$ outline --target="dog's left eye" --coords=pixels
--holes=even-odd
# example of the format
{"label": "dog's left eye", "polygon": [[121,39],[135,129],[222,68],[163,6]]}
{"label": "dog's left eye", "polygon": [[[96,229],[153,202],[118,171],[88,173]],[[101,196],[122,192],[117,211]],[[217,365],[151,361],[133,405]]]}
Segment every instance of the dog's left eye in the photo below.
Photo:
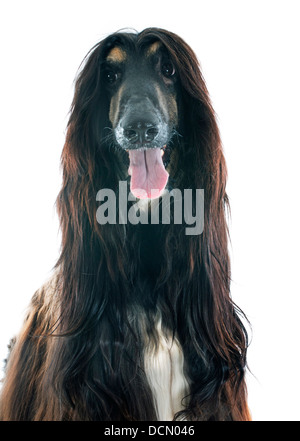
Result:
{"label": "dog's left eye", "polygon": [[174,66],[171,61],[167,61],[162,64],[161,69],[162,74],[167,78],[168,78],[172,77],[175,73],[175,69]]}

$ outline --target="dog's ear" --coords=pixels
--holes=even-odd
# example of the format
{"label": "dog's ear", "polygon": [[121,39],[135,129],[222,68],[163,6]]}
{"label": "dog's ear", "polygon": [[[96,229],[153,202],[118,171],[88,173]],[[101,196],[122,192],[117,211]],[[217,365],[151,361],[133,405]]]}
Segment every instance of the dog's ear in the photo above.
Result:
{"label": "dog's ear", "polygon": [[[93,122],[98,115],[97,121],[102,121],[103,114],[100,119],[98,114],[99,110],[105,107],[105,94],[102,87],[101,80],[101,76],[105,46],[105,42],[100,42],[87,54],[80,67],[78,75],[75,82],[75,89],[74,96],[71,108],[71,112],[68,127],[79,128],[76,134],[77,140],[80,136],[83,142],[86,138],[93,125]],[[91,118],[93,115],[93,121]]]}
{"label": "dog's ear", "polygon": [[[75,83],[74,95],[71,107],[70,112],[65,143],[62,155],[62,167],[65,177],[71,177],[76,180],[81,177],[88,176],[92,182],[95,164],[98,156],[107,155],[107,149],[101,149],[102,141],[107,133],[107,129],[110,125],[108,116],[109,104],[109,99],[103,78],[103,68],[106,56],[111,46],[111,42],[107,38],[96,45],[91,49],[82,62],[79,68]],[[105,157],[102,162],[106,162]]]}

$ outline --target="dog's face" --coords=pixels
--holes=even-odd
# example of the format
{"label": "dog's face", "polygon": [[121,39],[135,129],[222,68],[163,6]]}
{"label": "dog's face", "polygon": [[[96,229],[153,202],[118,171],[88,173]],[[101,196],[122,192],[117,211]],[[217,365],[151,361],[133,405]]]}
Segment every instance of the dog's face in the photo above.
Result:
{"label": "dog's face", "polygon": [[131,191],[136,197],[143,198],[158,197],[163,191],[169,178],[162,159],[164,150],[175,132],[178,122],[177,85],[178,81],[176,69],[167,51],[160,42],[157,41],[139,48],[134,45],[128,49],[121,45],[115,45],[109,51],[106,57],[103,73],[106,86],[110,98],[109,113],[109,118],[117,145],[128,152],[130,164],[128,172],[131,176]]}

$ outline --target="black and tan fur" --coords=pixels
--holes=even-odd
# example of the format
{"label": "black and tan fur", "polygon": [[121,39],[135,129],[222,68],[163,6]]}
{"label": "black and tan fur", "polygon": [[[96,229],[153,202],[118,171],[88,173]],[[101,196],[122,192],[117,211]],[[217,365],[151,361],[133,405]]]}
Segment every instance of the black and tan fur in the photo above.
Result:
{"label": "black and tan fur", "polygon": [[[247,334],[241,320],[241,313],[230,298],[230,267],[225,212],[228,202],[226,191],[226,167],[214,111],[195,55],[189,46],[177,35],[161,29],[149,28],[140,33],[115,33],[104,39],[90,51],[78,75],[65,144],[62,155],[63,181],[57,202],[62,234],[61,253],[52,279],[34,294],[24,325],[11,352],[1,396],[0,412],[2,420],[150,420],[170,418],[192,420],[250,420],[246,401],[245,370],[246,364]],[[204,232],[200,235],[186,236],[184,224],[156,225],[100,225],[96,219],[97,202],[96,195],[99,189],[108,188],[117,192],[119,181],[131,181],[128,172],[128,150],[137,148],[162,148],[164,167],[170,173],[166,189],[205,189]]]}

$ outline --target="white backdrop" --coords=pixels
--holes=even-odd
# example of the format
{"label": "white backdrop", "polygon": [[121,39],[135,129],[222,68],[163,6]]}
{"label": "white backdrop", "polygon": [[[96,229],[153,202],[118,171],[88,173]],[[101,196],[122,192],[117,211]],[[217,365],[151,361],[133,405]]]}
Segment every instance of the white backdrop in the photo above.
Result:
{"label": "white backdrop", "polygon": [[54,205],[61,181],[59,162],[73,90],[73,80],[80,62],[91,47],[109,33],[125,27],[140,31],[149,26],[161,27],[177,33],[187,41],[198,55],[218,118],[229,172],[228,189],[232,210],[231,232],[232,244],[232,294],[235,301],[247,314],[252,324],[252,340],[249,350],[249,364],[253,374],[248,375],[249,402],[254,420],[300,420],[299,388],[299,281],[300,263],[299,164],[300,158],[299,125],[300,82],[299,49],[299,1],[251,0],[122,1],[84,0],[16,1],[1,3],[0,137],[1,153],[1,218],[0,359],[5,359],[7,342],[19,329],[27,306],[33,293],[49,275],[59,253],[58,225]]}

